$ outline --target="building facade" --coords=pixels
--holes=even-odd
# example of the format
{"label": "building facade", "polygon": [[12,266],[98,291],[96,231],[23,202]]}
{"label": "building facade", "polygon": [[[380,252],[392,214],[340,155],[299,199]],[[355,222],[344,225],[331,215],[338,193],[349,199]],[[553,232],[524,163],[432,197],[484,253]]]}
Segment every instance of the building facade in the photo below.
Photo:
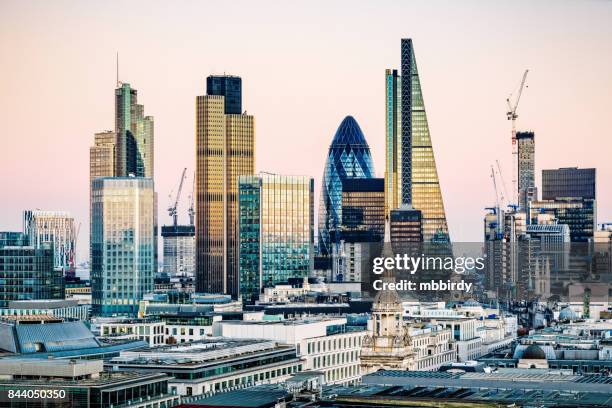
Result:
{"label": "building facade", "polygon": [[154,125],[153,116],[144,116],[144,106],[137,103],[137,90],[132,88],[129,83],[121,83],[115,90],[115,130],[116,134],[115,175],[121,177],[132,174],[138,177],[144,177],[153,178],[154,170]]}
{"label": "building facade", "polygon": [[227,75],[217,76],[212,75],[212,76],[207,77],[207,95],[212,95],[223,96],[225,100],[224,110],[225,114],[235,114],[239,115],[242,114],[242,81],[240,77]]}
{"label": "building facade", "polygon": [[196,287],[198,292],[215,293],[227,293],[237,296],[239,291],[238,242],[238,177],[242,175],[253,175],[255,163],[254,117],[246,114],[226,114],[225,95],[206,95],[197,97],[196,104],[196,274]]}
{"label": "building facade", "polygon": [[136,315],[143,294],[152,291],[155,272],[154,199],[153,180],[148,178],[124,177],[100,178],[92,181],[92,227],[90,236],[92,259],[91,275],[92,285],[92,310],[95,315]]}
{"label": "building facade", "polygon": [[563,168],[547,170],[542,170],[542,200],[554,200],[559,198],[578,197],[585,199],[596,199],[596,168],[591,168],[580,169],[575,168]]}
{"label": "building facade", "polygon": [[319,208],[318,231],[318,250],[321,255],[330,256],[332,252],[332,246],[331,234],[339,228],[342,222],[342,188],[343,180],[349,178],[373,178],[375,173],[369,147],[365,138],[356,120],[351,116],[346,116],[338,128],[330,146],[324,170]]}
{"label": "building facade", "polygon": [[516,138],[518,157],[518,186],[519,208],[525,210],[528,208],[528,203],[537,198],[537,190],[535,186],[535,139],[534,132],[516,132]]}
{"label": "building facade", "polygon": [[117,134],[112,131],[106,131],[104,132],[95,133],[94,138],[94,145],[90,147],[90,184],[93,179],[103,177],[114,177],[116,169],[116,158]]}
{"label": "building facade", "polygon": [[286,282],[291,278],[302,278],[307,276],[313,265],[314,239],[314,181],[311,177],[262,174],[258,176],[239,176],[239,261],[240,293],[244,301],[251,302],[257,300],[263,287],[273,287],[276,283]]}
{"label": "building facade", "polygon": [[39,248],[48,243],[53,247],[54,263],[54,267],[61,269],[66,276],[75,276],[77,230],[74,219],[68,212],[54,211],[26,210],[23,214],[23,232],[28,238],[30,245]]}
{"label": "building facade", "polygon": [[0,247],[0,308],[7,308],[10,301],[21,300],[58,299],[64,299],[64,287],[62,269],[54,266],[53,248],[48,244],[44,244],[40,247],[26,246],[10,246]]}
{"label": "building facade", "polygon": [[386,207],[387,214],[404,204],[409,204],[422,212],[422,220],[423,238],[425,242],[444,237],[448,240],[448,229],[442,196],[428,124],[412,41],[411,39],[401,39],[401,77],[396,70],[386,70],[386,158],[385,181]]}
{"label": "building facade", "polygon": [[184,276],[195,277],[195,225],[172,225],[170,226],[162,226],[161,231],[161,235],[163,239],[163,272],[173,276]]}

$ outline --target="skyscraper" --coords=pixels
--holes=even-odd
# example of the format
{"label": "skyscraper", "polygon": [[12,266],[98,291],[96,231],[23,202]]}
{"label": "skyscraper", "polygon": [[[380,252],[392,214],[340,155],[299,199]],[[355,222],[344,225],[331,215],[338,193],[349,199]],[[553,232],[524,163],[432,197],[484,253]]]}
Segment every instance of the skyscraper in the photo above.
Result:
{"label": "skyscraper", "polygon": [[163,272],[173,276],[177,275],[195,277],[195,225],[170,225],[161,227],[161,235],[163,239]]}
{"label": "skyscraper", "polygon": [[518,156],[518,186],[519,208],[526,211],[528,207],[528,203],[537,199],[537,190],[535,186],[535,145],[534,132],[517,132],[516,137]]}
{"label": "skyscraper", "polygon": [[117,135],[115,163],[116,168],[115,175],[120,177],[132,174],[138,177],[147,177],[152,178],[154,173],[154,126],[153,117],[144,115],[144,106],[137,103],[137,90],[133,89],[128,83],[123,83],[115,89],[115,131]]}
{"label": "skyscraper", "polygon": [[[237,296],[239,289],[238,262],[238,176],[243,175],[253,175],[255,166],[254,117],[249,115],[237,113],[226,113],[226,96],[207,94],[196,98],[196,287],[198,292],[217,293],[227,293]],[[236,90],[232,88],[232,94],[236,95]]]}
{"label": "skyscraper", "polygon": [[240,293],[245,303],[257,300],[263,287],[272,287],[278,283],[287,282],[291,278],[306,278],[313,265],[314,239],[314,181],[311,177],[262,174],[258,176],[239,176],[239,247]]}
{"label": "skyscraper", "polygon": [[30,245],[35,248],[41,248],[46,244],[50,244],[53,250],[54,267],[62,270],[65,275],[69,277],[74,277],[75,273],[75,262],[77,230],[74,219],[68,212],[55,211],[26,210],[23,214],[23,232],[28,238]]}
{"label": "skyscraper", "polygon": [[396,70],[386,70],[386,162],[385,177],[387,214],[404,204],[409,204],[422,213],[423,238],[425,242],[448,240],[448,229],[439,181],[418,72],[411,39],[401,39],[401,78]]}
{"label": "skyscraper", "polygon": [[319,220],[318,239],[319,253],[325,256],[332,255],[330,233],[338,228],[342,221],[342,182],[348,178],[374,178],[374,168],[368,144],[356,120],[351,116],[346,116],[337,130],[330,146],[324,170],[319,209]]}
{"label": "skyscraper", "polygon": [[92,264],[91,270],[92,288],[92,312],[97,315],[136,315],[143,294],[153,290],[153,280],[156,268],[154,261],[155,257],[154,216],[154,191],[153,180],[149,178],[122,177],[98,178],[92,182],[92,203],[91,242]]}

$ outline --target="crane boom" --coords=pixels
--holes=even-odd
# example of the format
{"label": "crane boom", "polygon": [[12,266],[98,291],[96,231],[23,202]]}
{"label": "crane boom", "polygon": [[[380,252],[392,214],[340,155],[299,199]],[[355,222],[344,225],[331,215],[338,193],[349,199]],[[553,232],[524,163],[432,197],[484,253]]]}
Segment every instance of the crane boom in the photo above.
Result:
{"label": "crane boom", "polygon": [[527,69],[524,73],[517,94],[516,99],[513,104],[511,101],[512,94],[506,100],[508,106],[508,110],[506,114],[508,120],[511,120],[512,125],[511,136],[513,160],[513,176],[512,180],[513,186],[513,204],[518,203],[518,194],[517,185],[518,149],[516,139],[516,119],[518,118],[517,109],[526,81],[529,70]]}
{"label": "crane boom", "polygon": [[195,183],[195,171],[194,173],[192,183],[192,189],[190,197],[190,206],[188,210],[189,219],[190,221],[190,225],[194,226],[194,219],[195,215],[194,206]]}
{"label": "crane boom", "polygon": [[[187,168],[184,168],[182,172],[181,178],[179,184],[178,190],[173,205],[168,208],[168,212],[171,217],[172,217],[173,221],[173,225],[176,227],[178,224],[178,216],[177,209],[181,194]],[[171,195],[170,198],[172,198]]]}

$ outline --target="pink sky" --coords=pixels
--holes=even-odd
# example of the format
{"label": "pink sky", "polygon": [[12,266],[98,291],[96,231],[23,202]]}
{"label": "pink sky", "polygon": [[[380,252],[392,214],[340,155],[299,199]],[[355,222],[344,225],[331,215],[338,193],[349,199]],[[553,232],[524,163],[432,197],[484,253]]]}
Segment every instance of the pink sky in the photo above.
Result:
{"label": "pink sky", "polygon": [[[370,145],[379,177],[384,176],[384,68],[399,68],[400,38],[413,37],[452,240],[481,241],[483,209],[494,201],[489,165],[500,159],[509,190],[511,186],[510,124],[505,118],[505,98],[517,87],[524,69],[531,69],[519,111],[518,128],[536,131],[536,167],[539,185],[540,169],[570,166],[597,167],[598,222],[612,221],[612,129],[612,1],[482,2],[335,1],[309,2],[234,1],[231,8],[222,6],[223,2],[158,2],[0,1],[0,115],[1,131],[0,230],[20,230],[22,209],[70,210],[82,224],[79,246],[80,261],[86,260],[88,241],[88,150],[95,132],[114,127],[115,51],[120,52],[120,78],[137,89],[146,114],[155,116],[156,186],[160,199],[160,222],[170,222],[165,210],[183,167],[194,168],[194,97],[204,93],[207,74],[230,73],[243,77],[243,108],[256,117],[257,169],[284,174],[314,175],[317,195],[328,146],[342,118],[350,113],[358,120]],[[180,209],[182,221],[187,221],[186,200]]]}

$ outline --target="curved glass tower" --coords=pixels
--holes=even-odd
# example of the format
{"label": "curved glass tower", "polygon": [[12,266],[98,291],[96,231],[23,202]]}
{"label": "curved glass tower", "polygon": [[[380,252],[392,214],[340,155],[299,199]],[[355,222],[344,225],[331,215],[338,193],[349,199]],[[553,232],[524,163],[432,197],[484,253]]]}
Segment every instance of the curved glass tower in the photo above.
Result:
{"label": "curved glass tower", "polygon": [[342,206],[342,181],[349,178],[374,178],[374,168],[369,147],[357,122],[352,116],[346,116],[337,130],[329,148],[328,157],[324,169],[319,211],[318,230],[319,255],[331,255],[330,238],[330,233],[340,225],[342,218],[341,210]]}

